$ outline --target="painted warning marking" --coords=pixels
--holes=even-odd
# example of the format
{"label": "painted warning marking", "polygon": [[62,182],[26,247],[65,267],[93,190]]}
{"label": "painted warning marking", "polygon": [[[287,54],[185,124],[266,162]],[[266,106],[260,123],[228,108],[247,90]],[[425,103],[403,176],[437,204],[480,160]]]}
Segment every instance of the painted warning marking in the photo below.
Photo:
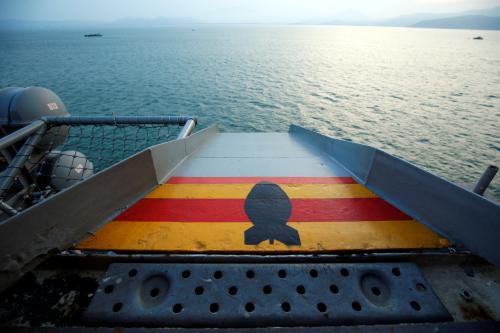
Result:
{"label": "painted warning marking", "polygon": [[[246,184],[232,184],[228,183],[220,184],[169,184],[159,185],[156,189],[146,196],[146,198],[165,199],[245,199],[255,185],[250,183]],[[372,198],[377,197],[374,193],[368,190],[360,184],[295,184],[287,183],[279,185],[289,198],[294,199],[308,199],[351,198]]]}
{"label": "painted warning marking", "polygon": [[[143,199],[115,219],[118,221],[179,222],[250,222],[244,208],[245,199]],[[352,199],[291,199],[292,211],[289,221],[294,222],[327,222],[346,221],[351,222],[360,221],[408,220],[412,219],[396,208],[379,198],[367,199]]]}
{"label": "painted warning marking", "polygon": [[83,249],[146,251],[225,252],[273,251],[284,252],[324,252],[345,250],[433,248],[449,246],[448,242],[348,177],[172,177],[167,183],[160,186],[79,245]]}
{"label": "painted warning marking", "polygon": [[257,245],[245,245],[244,233],[248,228],[252,227],[252,223],[194,223],[170,222],[116,221],[108,223],[91,236],[79,244],[78,248],[88,250],[106,250],[152,252],[175,252],[198,253],[202,252],[239,253],[252,252],[303,253],[307,252],[318,253],[324,253],[342,251],[384,250],[434,248],[444,248],[450,245],[447,240],[439,237],[423,225],[414,221],[360,221],[356,223],[348,222],[326,223],[321,222],[299,223],[291,222],[287,224],[300,233],[301,246],[288,246],[278,241],[273,244],[269,242],[262,242]]}
{"label": "painted warning marking", "polygon": [[292,204],[286,193],[281,189],[279,185],[269,182],[263,181],[256,184],[251,190],[244,202],[244,208],[246,215],[254,226],[244,231],[244,241],[246,245],[257,245],[265,241],[269,241],[271,245],[276,240],[286,245],[301,245],[299,232],[295,229],[287,224],[292,211]]}

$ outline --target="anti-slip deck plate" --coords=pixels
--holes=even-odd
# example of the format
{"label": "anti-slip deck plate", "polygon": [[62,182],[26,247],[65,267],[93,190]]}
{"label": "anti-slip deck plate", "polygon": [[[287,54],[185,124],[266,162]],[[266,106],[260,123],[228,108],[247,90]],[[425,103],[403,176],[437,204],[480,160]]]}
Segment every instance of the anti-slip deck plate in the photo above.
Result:
{"label": "anti-slip deck plate", "polygon": [[352,264],[112,264],[102,281],[84,316],[86,322],[102,325],[166,326],[253,327],[271,325],[281,326],[411,322],[430,322],[450,320],[450,316],[422,276],[416,265],[409,263],[381,263],[371,264]]}

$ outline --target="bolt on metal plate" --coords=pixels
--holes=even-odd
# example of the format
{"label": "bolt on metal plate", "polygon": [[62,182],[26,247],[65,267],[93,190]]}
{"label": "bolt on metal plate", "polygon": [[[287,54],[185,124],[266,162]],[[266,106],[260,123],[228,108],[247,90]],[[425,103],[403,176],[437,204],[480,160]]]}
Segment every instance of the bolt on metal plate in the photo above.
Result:
{"label": "bolt on metal plate", "polygon": [[433,322],[452,320],[450,316],[421,274],[417,266],[411,263],[291,264],[143,264],[117,263],[110,266],[97,291],[83,317],[84,322],[98,325],[196,327],[240,327],[371,324]]}

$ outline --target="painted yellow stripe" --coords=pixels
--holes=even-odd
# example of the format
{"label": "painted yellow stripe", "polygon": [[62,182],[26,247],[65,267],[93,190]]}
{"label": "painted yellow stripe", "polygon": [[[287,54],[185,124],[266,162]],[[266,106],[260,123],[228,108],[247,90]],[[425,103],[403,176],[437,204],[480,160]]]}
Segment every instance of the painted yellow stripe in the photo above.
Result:
{"label": "painted yellow stripe", "polygon": [[[146,196],[146,198],[192,199],[245,199],[254,185],[255,184],[162,184]],[[294,199],[318,199],[341,198],[368,198],[377,197],[375,194],[359,184],[283,184],[279,186],[287,193],[289,198]]]}
{"label": "painted yellow stripe", "polygon": [[449,246],[449,242],[416,221],[378,221],[376,222],[343,222],[327,223],[323,222],[287,223],[291,227],[297,229],[300,235],[301,246],[287,246],[277,241],[272,245],[267,241],[263,242],[256,246],[244,244],[244,231],[253,225],[249,223],[198,223],[166,222],[111,222],[99,229],[95,235],[91,236],[79,244],[78,248],[89,250],[115,250],[181,252],[252,252],[256,251],[267,252],[321,252],[351,250],[417,249],[422,248],[440,248]]}

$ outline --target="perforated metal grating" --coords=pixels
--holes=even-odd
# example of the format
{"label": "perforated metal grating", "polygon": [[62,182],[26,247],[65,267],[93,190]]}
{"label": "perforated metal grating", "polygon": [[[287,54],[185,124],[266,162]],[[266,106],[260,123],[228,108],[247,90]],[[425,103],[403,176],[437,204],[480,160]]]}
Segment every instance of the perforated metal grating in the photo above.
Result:
{"label": "perforated metal grating", "polygon": [[371,264],[359,263],[355,264],[150,264],[112,264],[102,281],[84,316],[85,322],[104,325],[171,326],[194,327],[252,327],[276,325],[282,326],[412,322],[430,322],[451,320],[450,316],[422,276],[416,265],[409,263],[383,263]]}

